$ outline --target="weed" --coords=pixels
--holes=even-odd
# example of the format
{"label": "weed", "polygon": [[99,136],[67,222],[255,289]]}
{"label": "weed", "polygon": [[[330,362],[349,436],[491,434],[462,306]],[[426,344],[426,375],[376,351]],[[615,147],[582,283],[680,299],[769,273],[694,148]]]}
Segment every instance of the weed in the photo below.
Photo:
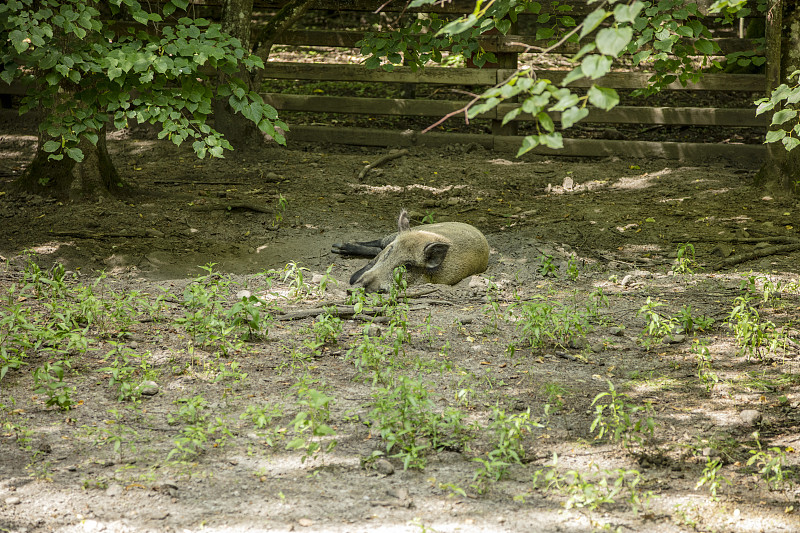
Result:
{"label": "weed", "polygon": [[748,360],[753,357],[763,358],[764,352],[773,353],[781,346],[785,346],[786,339],[782,331],[777,331],[774,323],[770,321],[761,321],[758,311],[750,304],[751,296],[744,295],[736,298],[732,309],[726,322],[728,327],[732,329],[740,349],[738,354],[746,356]]}
{"label": "weed", "polygon": [[487,458],[474,458],[473,460],[481,465],[475,473],[471,487],[481,494],[485,492],[488,482],[496,482],[503,478],[511,464],[522,464],[525,454],[522,445],[522,438],[525,433],[529,433],[533,427],[541,427],[538,423],[530,421],[530,409],[521,413],[510,415],[496,405],[492,409],[491,422],[488,427],[489,431],[493,432],[493,449],[487,454]]}
{"label": "weed", "polygon": [[333,439],[328,440],[327,445],[323,446],[319,440],[332,437],[336,433],[327,423],[330,418],[330,406],[333,402],[333,398],[316,389],[308,387],[308,383],[302,382],[297,384],[297,402],[301,409],[295,416],[291,424],[293,428],[294,437],[286,445],[286,450],[294,450],[301,449],[305,452],[300,461],[304,462],[309,458],[314,458],[318,455],[329,452],[337,445],[337,441]]}
{"label": "weed", "polygon": [[715,501],[717,500],[717,493],[723,481],[730,486],[731,482],[723,476],[719,475],[719,471],[722,466],[722,462],[718,459],[711,457],[707,459],[706,465],[700,478],[695,486],[695,490],[698,489],[704,485],[707,485],[710,493]]}
{"label": "weed", "polygon": [[514,310],[519,310],[519,315],[517,321],[517,329],[521,331],[532,348],[543,348],[549,340],[557,346],[566,347],[570,342],[579,338],[583,338],[590,329],[586,313],[576,309],[572,309],[558,302],[547,301],[542,297],[537,297],[532,301],[514,304]]}
{"label": "weed", "polygon": [[318,319],[314,324],[312,328],[313,333],[317,342],[321,344],[335,344],[342,330],[342,320],[337,316],[335,308],[326,308],[326,310]]}
{"label": "weed", "polygon": [[486,288],[486,303],[482,309],[484,314],[488,315],[490,322],[490,327],[485,329],[485,334],[499,330],[499,321],[504,317],[498,301],[498,297],[500,292],[498,287],[492,280],[488,280]]}
{"label": "weed", "polygon": [[253,295],[243,296],[239,301],[235,303],[227,313],[227,317],[231,322],[235,330],[243,330],[241,334],[244,341],[258,340],[262,340],[268,337],[269,328],[273,320],[273,316],[269,313],[269,309],[266,302]]}
{"label": "weed", "polygon": [[145,359],[147,355],[139,355],[129,348],[120,343],[111,342],[112,348],[104,358],[106,362],[113,357],[113,361],[109,366],[101,367],[98,371],[110,374],[109,386],[117,388],[118,401],[135,400],[140,397],[140,390],[138,386],[141,381],[140,377],[149,371],[150,366]]}
{"label": "weed", "polygon": [[539,257],[540,265],[537,272],[544,277],[557,277],[557,266],[553,262],[553,256],[543,254]]}
{"label": "weed", "polygon": [[138,434],[134,429],[124,423],[124,416],[116,409],[110,409],[107,411],[113,418],[113,420],[105,420],[103,425],[96,427],[83,426],[90,435],[94,435],[94,445],[98,447],[110,444],[112,446],[114,453],[119,455],[123,445],[127,445],[131,453],[136,453],[136,447],[134,441]]}
{"label": "weed", "polygon": [[217,345],[223,355],[240,348],[242,342],[237,339],[232,339],[231,335],[237,326],[229,324],[228,313],[222,308],[227,296],[230,280],[213,271],[214,262],[201,267],[209,273],[195,279],[184,291],[184,304],[187,309],[184,317],[176,319],[177,323],[183,325],[187,332],[191,334],[195,342],[203,346]]}
{"label": "weed", "polygon": [[566,270],[566,274],[567,278],[573,281],[577,280],[580,274],[579,267],[578,269],[577,259],[575,255],[571,255],[567,262]]}
{"label": "weed", "polygon": [[690,305],[684,305],[676,316],[675,321],[680,327],[683,332],[690,334],[709,329],[714,323],[713,319],[705,315],[701,315],[697,317],[692,317],[692,309]]}
{"label": "weed", "polygon": [[694,274],[695,270],[697,270],[699,266],[695,258],[695,247],[690,243],[685,243],[678,246],[676,259],[672,266],[672,272],[676,274]]}
{"label": "weed", "polygon": [[546,404],[559,409],[564,406],[563,397],[568,391],[566,388],[559,384],[554,382],[548,382],[543,384],[541,388],[547,396],[547,400]]}
{"label": "weed", "polygon": [[[652,417],[652,408],[648,403],[644,406],[637,406],[626,402],[628,396],[623,393],[618,393],[612,382],[608,381],[609,391],[598,394],[591,403],[595,408],[595,417],[589,429],[593,433],[597,430],[596,440],[607,436],[611,442],[621,442],[624,447],[629,448],[634,444],[641,445],[647,437],[652,437],[655,429],[655,423]],[[598,403],[607,396],[609,402],[605,404]]]}
{"label": "weed", "polygon": [[279,197],[277,201],[273,224],[273,228],[279,226],[283,221],[285,212],[288,206],[288,201],[283,195],[279,193]]}
{"label": "weed", "polygon": [[435,222],[434,216],[434,212],[432,211],[426,211],[426,215],[422,218],[422,224],[434,224]]}
{"label": "weed", "polygon": [[766,449],[763,448],[759,439],[759,433],[755,432],[753,435],[758,449],[749,451],[751,456],[747,462],[747,466],[751,466],[755,464],[758,468],[758,472],[767,483],[770,490],[781,490],[793,487],[793,479],[796,478],[796,473],[792,470],[787,468],[787,461],[786,452],[777,446]]}
{"label": "weed", "polygon": [[71,366],[68,360],[59,360],[52,362],[47,362],[43,365],[35,369],[33,373],[34,383],[36,387],[35,392],[38,394],[45,394],[48,398],[46,402],[46,406],[55,406],[64,411],[68,410],[77,403],[71,396],[76,391],[75,387],[70,387],[64,381],[64,374]]}
{"label": "weed", "polygon": [[298,300],[308,297],[313,293],[313,287],[305,280],[310,272],[308,268],[302,267],[294,262],[289,262],[284,268],[282,272],[282,281],[288,284],[289,288],[288,296],[293,299]]}
{"label": "weed", "polygon": [[662,342],[663,338],[667,336],[671,338],[674,331],[677,320],[674,318],[666,318],[655,310],[664,305],[663,303],[655,301],[648,297],[645,303],[637,312],[637,316],[644,315],[646,325],[640,336],[640,340],[648,351],[653,346]]}
{"label": "weed", "polygon": [[713,387],[719,382],[719,378],[712,368],[712,358],[706,341],[695,340],[692,345],[692,350],[695,354],[696,358],[698,373],[698,377],[705,387],[707,392],[710,392]]}

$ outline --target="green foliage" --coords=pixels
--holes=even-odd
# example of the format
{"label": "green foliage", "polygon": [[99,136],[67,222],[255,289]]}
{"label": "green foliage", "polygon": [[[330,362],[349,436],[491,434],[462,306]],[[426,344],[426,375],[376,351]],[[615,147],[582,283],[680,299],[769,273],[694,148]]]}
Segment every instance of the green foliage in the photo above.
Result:
{"label": "green foliage", "polygon": [[712,363],[712,358],[707,343],[708,342],[695,340],[692,346],[692,350],[695,354],[696,358],[698,373],[698,377],[705,387],[707,392],[710,392],[713,387],[719,382],[719,378],[713,370]]}
{"label": "green foliage", "polygon": [[640,336],[640,340],[647,350],[656,344],[660,343],[668,335],[671,339],[677,323],[677,319],[664,316],[655,310],[665,304],[655,301],[648,297],[645,303],[637,312],[637,316],[644,316],[646,324]]}
{"label": "green foliage", "polygon": [[112,348],[104,357],[104,361],[114,358],[111,364],[97,370],[110,375],[109,385],[117,389],[117,397],[119,401],[136,400],[142,395],[139,386],[143,374],[147,372],[149,366],[144,355],[137,354],[129,348],[116,342],[111,342]]}
{"label": "green foliage", "polygon": [[[40,129],[45,135],[42,146],[52,159],[67,157],[79,162],[85,157],[78,143],[84,138],[95,145],[111,114],[115,127],[125,127],[129,120],[161,124],[160,138],[167,138],[177,145],[189,140],[197,156],[223,157],[223,150],[231,148],[229,142],[208,124],[213,99],[226,99],[232,108],[281,143],[286,141],[276,127],[286,130],[286,125],[277,118],[277,111],[269,105],[238,76],[240,67],[250,70],[263,67],[262,61],[241,46],[241,42],[222,31],[220,25],[201,18],[180,17],[177,13],[186,11],[189,2],[178,0],[142,5],[136,0],[113,0],[107,3],[96,0],[11,0],[0,5],[0,41],[11,44],[3,48],[0,79],[9,84],[18,79],[30,86],[21,104],[21,112],[41,108],[49,110],[43,116]],[[229,74],[228,81],[222,82],[217,79],[215,71]],[[116,24],[121,20],[131,24]]]}
{"label": "green foliage", "polygon": [[70,396],[75,393],[75,387],[70,388],[64,381],[64,372],[70,368],[69,362],[65,360],[48,362],[34,370],[33,376],[37,394],[45,394],[48,398],[46,402],[46,406],[56,406],[60,409],[65,411],[70,409],[76,403]]}
{"label": "green foliage", "polygon": [[[303,381],[297,384],[297,400],[300,410],[296,415],[291,423],[293,429],[294,437],[287,444],[286,449],[291,450],[301,449],[305,452],[300,461],[304,462],[309,458],[314,458],[318,455],[329,452],[337,445],[337,441],[330,438],[336,433],[327,423],[330,418],[330,405],[334,402],[333,398],[316,389],[308,387],[308,382]],[[328,440],[326,446],[320,441]]]}
{"label": "green foliage", "polygon": [[678,247],[676,259],[672,266],[672,272],[678,274],[693,274],[698,267],[698,264],[695,259],[695,247],[690,243],[684,243]]}
{"label": "green foliage", "polygon": [[709,457],[707,461],[701,477],[696,484],[695,489],[698,489],[704,485],[707,485],[713,499],[717,501],[717,493],[723,481],[729,485],[731,484],[729,480],[723,476],[720,475],[719,472],[722,466],[722,461],[715,458]]}
{"label": "green foliage", "polygon": [[565,347],[572,341],[583,338],[592,329],[588,319],[592,312],[570,307],[557,301],[538,296],[530,301],[513,304],[512,309],[518,317],[517,322],[517,327],[532,348],[543,348],[549,341],[558,346]]}
{"label": "green foliage", "polygon": [[791,86],[784,83],[773,89],[769,96],[756,101],[757,109],[755,114],[759,115],[768,111],[773,111],[771,119],[771,129],[767,132],[765,143],[781,142],[786,150],[790,151],[800,145],[800,119],[798,115],[800,108],[800,70],[795,70],[786,79],[795,81]]}
{"label": "green foliage", "polygon": [[758,310],[750,304],[752,298],[748,295],[738,296],[734,301],[734,306],[731,311],[726,322],[728,327],[733,330],[739,349],[740,355],[744,355],[749,359],[753,357],[761,359],[765,353],[773,353],[786,344],[786,337],[783,330],[778,330],[775,324],[768,320],[761,320]]}
{"label": "green foliage", "polygon": [[[590,427],[591,433],[597,431],[596,439],[602,439],[606,437],[612,442],[621,442],[624,447],[629,448],[634,445],[642,445],[646,438],[652,437],[655,429],[655,422],[652,416],[652,407],[648,404],[640,406],[626,402],[629,398],[626,394],[617,392],[612,382],[608,381],[609,391],[598,394],[591,403],[595,408],[595,418]],[[609,403],[600,403],[605,397]]]}
{"label": "green foliage", "polygon": [[747,466],[757,465],[758,472],[767,483],[770,490],[782,490],[792,487],[794,482],[799,478],[795,469],[787,468],[788,458],[787,460],[786,452],[777,446],[765,449],[761,445],[758,432],[753,433],[756,443],[757,449],[748,451],[751,456],[747,462]]}

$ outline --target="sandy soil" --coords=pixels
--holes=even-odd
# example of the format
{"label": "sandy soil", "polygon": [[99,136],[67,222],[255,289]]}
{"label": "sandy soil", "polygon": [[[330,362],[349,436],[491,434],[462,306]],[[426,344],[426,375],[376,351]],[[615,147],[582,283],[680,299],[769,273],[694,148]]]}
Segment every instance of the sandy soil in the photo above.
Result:
{"label": "sandy soil", "polygon": [[[3,301],[0,340],[4,358],[21,355],[0,381],[0,531],[79,531],[664,531],[792,532],[800,530],[797,453],[800,425],[797,332],[799,251],[771,254],[718,270],[721,260],[798,239],[798,200],[771,198],[752,185],[754,170],[713,162],[698,168],[667,160],[515,159],[474,146],[414,150],[357,179],[360,170],[388,150],[302,145],[271,147],[219,161],[201,161],[142,130],[115,133],[109,144],[115,163],[136,192],[129,199],[67,204],[9,192],[0,196],[0,297]],[[415,222],[459,220],[482,229],[492,248],[487,272],[453,287],[410,288],[417,296],[369,316],[321,317],[323,305],[348,305],[347,279],[364,261],[330,254],[333,242],[373,239],[392,232],[399,209],[408,208]],[[752,308],[787,339],[785,347],[742,356],[726,320],[751,277]],[[5,115],[0,126],[0,175],[7,186],[34,151],[34,134]],[[708,316],[714,325],[664,341],[640,334],[647,324],[640,310],[650,298],[665,320],[691,305],[692,317]],[[208,318],[221,317],[248,293],[260,297],[264,332],[244,343],[242,323],[210,336]],[[65,411],[51,405],[34,372],[60,360],[69,363],[62,381],[75,405]],[[543,346],[530,346],[533,303],[550,305],[549,316],[580,316],[580,324],[554,341],[558,323],[546,322]],[[621,395],[622,421],[607,430],[625,428],[623,442],[597,438],[596,408],[609,403],[609,383]],[[680,244],[692,243],[699,263],[693,275],[672,273]],[[154,382],[152,393],[119,401],[120,383]],[[416,438],[414,453],[386,447],[391,438]],[[699,489],[707,463],[719,459],[717,495],[712,498],[713,469]],[[762,302],[763,288],[782,285],[781,297]],[[654,421],[653,433],[631,431],[635,421]],[[196,282],[209,262],[217,273]],[[484,469],[477,460],[509,462]],[[130,374],[114,374],[114,360]],[[305,319],[291,313],[316,309]]]}

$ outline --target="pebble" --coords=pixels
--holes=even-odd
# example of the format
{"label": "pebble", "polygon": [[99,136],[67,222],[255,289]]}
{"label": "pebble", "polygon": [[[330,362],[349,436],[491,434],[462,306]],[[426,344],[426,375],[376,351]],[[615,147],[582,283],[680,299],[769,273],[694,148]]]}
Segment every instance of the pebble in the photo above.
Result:
{"label": "pebble", "polygon": [[608,329],[608,333],[611,335],[616,336],[623,336],[625,328],[619,327],[612,327]]}
{"label": "pebble", "polygon": [[325,279],[325,275],[319,273],[315,273],[312,277],[311,282],[313,284],[319,284]]}
{"label": "pebble", "polygon": [[159,387],[157,383],[153,381],[148,380],[141,383],[138,387],[140,394],[146,396],[153,396],[159,393]]}
{"label": "pebble", "polygon": [[739,414],[741,420],[746,424],[752,426],[759,424],[762,420],[762,413],[757,410],[742,410]]}
{"label": "pebble", "polygon": [[247,290],[241,290],[236,293],[236,298],[237,300],[241,300],[243,298],[249,298],[251,295],[251,291]]}
{"label": "pebble", "polygon": [[122,495],[124,490],[122,486],[118,484],[112,484],[107,487],[105,492],[106,496],[112,497],[114,498],[118,497]]}
{"label": "pebble", "polygon": [[663,339],[663,343],[666,344],[676,344],[684,342],[686,339],[686,335],[680,334],[673,334],[671,337],[667,336]]}
{"label": "pebble", "polygon": [[380,474],[388,476],[393,474],[395,470],[391,462],[385,459],[378,459],[375,463],[375,468]]}
{"label": "pebble", "polygon": [[382,331],[380,327],[375,325],[371,325],[368,329],[368,336],[373,337],[380,337],[382,333]]}
{"label": "pebble", "polygon": [[21,498],[16,496],[12,496],[5,499],[4,501],[6,505],[17,505],[21,503]]}
{"label": "pebble", "polygon": [[306,518],[303,518],[299,519],[298,524],[303,527],[309,527],[313,525],[315,523],[310,519]]}

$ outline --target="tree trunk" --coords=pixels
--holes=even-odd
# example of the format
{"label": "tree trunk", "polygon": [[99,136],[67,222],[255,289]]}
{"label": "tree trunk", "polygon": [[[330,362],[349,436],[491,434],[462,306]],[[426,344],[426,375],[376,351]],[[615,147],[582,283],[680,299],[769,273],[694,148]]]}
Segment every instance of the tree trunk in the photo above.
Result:
{"label": "tree trunk", "polygon": [[[245,150],[251,145],[263,143],[263,136],[257,126],[240,114],[235,114],[226,101],[217,99],[214,103],[214,119],[215,129],[224,135],[236,150]],[[287,4],[271,19],[259,33],[255,40],[254,51],[266,63],[273,43],[279,34],[293,25],[304,15],[315,0],[290,0]],[[250,48],[251,27],[253,0],[224,0],[223,6],[222,25],[223,30],[241,41],[246,49]],[[251,90],[258,91],[263,79],[263,71],[252,76],[242,67],[238,76],[247,82]],[[220,82],[225,82],[225,75],[220,73]]]}
{"label": "tree trunk", "polygon": [[54,197],[64,200],[88,200],[111,194],[119,196],[126,192],[126,185],[121,179],[108,153],[106,143],[106,129],[104,126],[98,133],[98,144],[94,145],[87,139],[82,139],[78,147],[82,150],[84,157],[80,163],[66,156],[59,160],[49,159],[50,154],[41,149],[48,138],[40,132],[36,155],[21,177],[16,180],[15,187],[18,191]]}
{"label": "tree trunk", "polygon": [[[766,36],[767,56],[767,94],[781,83],[789,83],[787,76],[800,66],[800,7],[793,2],[787,2],[780,0],[770,0],[768,4]],[[800,148],[787,152],[782,143],[769,143],[767,160],[756,175],[757,183],[771,193],[776,194],[800,193]]]}

